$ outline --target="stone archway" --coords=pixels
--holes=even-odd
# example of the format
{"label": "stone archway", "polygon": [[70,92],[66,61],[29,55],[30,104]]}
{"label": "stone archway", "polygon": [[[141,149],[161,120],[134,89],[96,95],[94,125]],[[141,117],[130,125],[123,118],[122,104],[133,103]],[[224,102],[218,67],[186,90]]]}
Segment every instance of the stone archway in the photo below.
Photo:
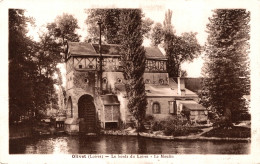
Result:
{"label": "stone archway", "polygon": [[96,111],[93,97],[90,95],[86,95],[88,94],[81,96],[78,101],[78,117],[80,121],[79,122],[79,132],[90,133],[94,133],[96,130]]}

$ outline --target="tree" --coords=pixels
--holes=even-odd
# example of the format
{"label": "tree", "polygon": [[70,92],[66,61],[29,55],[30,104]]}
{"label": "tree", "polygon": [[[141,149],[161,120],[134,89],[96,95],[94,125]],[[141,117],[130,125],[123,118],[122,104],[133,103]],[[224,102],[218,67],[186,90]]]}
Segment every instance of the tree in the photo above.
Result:
{"label": "tree", "polygon": [[28,37],[25,35],[28,33],[27,24],[33,23],[33,19],[28,17],[24,17],[24,10],[16,9],[9,9],[9,119],[10,123],[19,120],[20,116],[28,114],[32,108],[31,107],[33,94],[33,90],[32,83],[33,85],[33,80],[32,76],[37,72],[35,70],[36,66],[32,60],[32,55],[34,52],[34,42]]}
{"label": "tree", "polygon": [[[41,84],[44,84],[45,90],[38,90],[38,92],[44,92],[38,94],[45,95],[46,100],[40,109],[46,109],[46,104],[52,108],[53,104],[55,107],[57,104],[57,95],[55,91],[54,84],[57,84],[62,90],[64,95],[66,95],[65,89],[61,85],[60,73],[56,65],[62,62],[62,53],[64,50],[64,44],[68,41],[78,42],[80,37],[75,30],[79,28],[77,19],[73,17],[73,15],[68,14],[64,13],[63,15],[57,16],[54,22],[48,23],[46,27],[48,30],[42,33],[40,37],[40,40],[38,44],[38,50],[37,61],[39,76],[42,78],[39,78]],[[53,76],[55,73],[58,74],[58,79],[53,79]]]}
{"label": "tree", "polygon": [[207,26],[208,37],[205,49],[206,55],[206,60],[204,66],[204,76],[206,77],[203,88],[204,94],[206,101],[223,116],[223,121],[225,122],[225,126],[231,126],[231,121],[236,121],[241,110],[245,108],[245,101],[242,96],[248,93],[249,79],[249,63],[248,59],[249,47],[249,35],[250,29],[249,25],[250,17],[250,13],[243,9],[219,9],[214,11],[214,15],[209,19],[210,22]]}
{"label": "tree", "polygon": [[80,36],[76,33],[76,29],[78,29],[79,28],[77,19],[72,15],[66,13],[62,13],[64,14],[60,16],[57,16],[54,22],[48,24],[47,27],[48,30],[50,35],[53,35],[54,37],[62,39],[62,44],[66,40],[77,42],[79,41]]}
{"label": "tree", "polygon": [[152,44],[153,46],[157,46],[163,42],[163,39],[164,31],[161,23],[156,23],[154,27],[153,26],[151,36]]}
{"label": "tree", "polygon": [[181,76],[180,72],[182,71],[181,68],[181,64],[186,61],[192,61],[193,59],[198,57],[201,52],[201,47],[196,38],[197,33],[189,32],[182,33],[181,36],[177,36],[174,29],[172,24],[171,23],[172,15],[172,11],[168,10],[165,15],[165,19],[163,23],[163,27],[160,23],[158,23],[153,27],[151,37],[153,46],[157,46],[162,43],[164,49],[166,54],[167,60],[167,73],[168,71],[170,77],[176,77]]}
{"label": "tree", "polygon": [[60,53],[62,52],[62,41],[66,40],[77,41],[78,37],[74,35],[71,31],[77,27],[75,24],[75,20],[70,23],[67,22],[67,18],[72,18],[67,15],[65,20],[57,19],[57,23],[52,23],[56,26],[48,26],[49,31],[43,33],[40,37],[40,41],[36,42],[27,36],[28,31],[27,24],[33,24],[33,19],[24,16],[24,10],[16,9],[10,9],[9,12],[9,111],[10,123],[19,120],[21,116],[31,116],[35,113],[38,118],[39,111],[57,106],[57,95],[54,86],[57,82],[53,77],[56,70],[56,65],[60,62],[62,58]]}
{"label": "tree", "polygon": [[119,32],[121,40],[122,49],[121,55],[124,79],[127,81],[125,85],[128,99],[128,108],[137,121],[137,130],[140,131],[143,125],[143,121],[145,117],[147,103],[145,90],[145,86],[143,76],[145,69],[145,50],[143,46],[142,47],[143,38],[141,30],[142,30],[142,24],[141,15],[142,11],[138,9],[124,9],[120,14],[120,30]]}
{"label": "tree", "polygon": [[152,28],[152,26],[154,22],[154,21],[149,18],[144,18],[142,21],[142,26],[141,31],[144,36],[144,37],[149,38],[150,38],[150,34],[151,35],[150,33]]}
{"label": "tree", "polygon": [[163,22],[164,33],[165,32],[167,34],[172,34],[176,32],[173,30],[173,26],[171,22],[172,16],[172,12],[169,8],[168,10],[165,14],[165,18]]}
{"label": "tree", "polygon": [[57,96],[56,91],[53,85],[58,83],[58,82],[55,78],[54,80],[54,75],[57,70],[57,64],[61,62],[62,55],[61,57],[60,53],[62,52],[61,43],[57,42],[57,40],[53,38],[53,36],[47,32],[43,33],[40,37],[40,41],[36,43],[37,47],[37,51],[34,56],[34,62],[37,67],[37,69],[36,67],[37,73],[35,77],[33,87],[34,85],[34,103],[35,101],[34,110],[38,118],[39,111],[44,111],[49,108],[51,108],[57,104]]}
{"label": "tree", "polygon": [[[88,17],[85,22],[88,26],[88,37],[86,38],[86,42],[89,42],[98,43],[99,39],[99,29],[96,23],[100,20],[102,23],[101,31],[104,38],[104,42],[108,43],[109,44],[120,44],[119,29],[120,31],[120,14],[126,9],[89,9],[85,11],[88,15]],[[152,20],[148,18],[144,18],[144,15],[142,15],[142,27],[141,31],[142,33],[145,37],[149,37],[151,29],[153,22]]]}

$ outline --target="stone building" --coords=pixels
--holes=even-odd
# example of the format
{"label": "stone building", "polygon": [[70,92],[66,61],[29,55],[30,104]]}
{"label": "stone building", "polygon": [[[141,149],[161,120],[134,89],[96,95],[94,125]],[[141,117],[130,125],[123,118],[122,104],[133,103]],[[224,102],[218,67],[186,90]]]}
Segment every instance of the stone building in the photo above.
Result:
{"label": "stone building", "polygon": [[[126,94],[124,85],[125,81],[123,77],[119,50],[120,52],[120,45],[102,45],[102,78],[99,77],[100,59],[99,45],[97,44],[82,43],[76,42],[68,42],[67,46],[65,59],[66,63],[66,82],[67,80],[66,89],[66,101],[67,118],[65,122],[65,129],[68,133],[79,132],[95,132],[98,127],[106,128],[109,127],[115,127],[133,122],[134,119],[128,111]],[[145,85],[148,103],[146,113],[150,114],[159,119],[172,115],[180,114],[183,105],[187,102],[195,105],[198,98],[197,94],[185,88],[184,80],[180,78],[173,79],[169,79],[166,69],[166,63],[167,59],[157,47],[145,47],[146,53],[146,67],[144,75]],[[102,84],[102,92],[100,92],[100,84]]]}

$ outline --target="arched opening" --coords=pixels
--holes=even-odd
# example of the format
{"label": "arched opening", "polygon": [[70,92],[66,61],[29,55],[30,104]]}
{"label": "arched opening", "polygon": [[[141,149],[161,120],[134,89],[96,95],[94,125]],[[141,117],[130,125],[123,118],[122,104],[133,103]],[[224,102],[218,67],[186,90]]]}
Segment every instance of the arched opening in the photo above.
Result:
{"label": "arched opening", "polygon": [[72,119],[73,115],[73,106],[71,97],[69,97],[68,102],[68,107],[67,105],[68,113],[68,117],[71,117]]}
{"label": "arched opening", "polygon": [[108,81],[106,77],[105,76],[102,80],[102,90],[107,90],[108,85],[107,87],[108,84]]}
{"label": "arched opening", "polygon": [[96,111],[94,103],[94,100],[92,96],[90,95],[84,95],[80,97],[78,101],[78,118],[80,119],[79,126],[79,132],[86,132],[91,133],[95,132],[96,128]]}

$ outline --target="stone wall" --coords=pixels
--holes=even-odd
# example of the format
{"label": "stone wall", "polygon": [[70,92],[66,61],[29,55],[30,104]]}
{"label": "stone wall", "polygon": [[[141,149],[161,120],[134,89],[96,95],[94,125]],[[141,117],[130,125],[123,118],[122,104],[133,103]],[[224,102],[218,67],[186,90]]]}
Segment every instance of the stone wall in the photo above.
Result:
{"label": "stone wall", "polygon": [[[164,118],[168,116],[170,116],[169,106],[169,102],[176,100],[172,97],[173,98],[168,97],[170,98],[160,97],[148,97],[147,100],[148,101],[146,114],[153,115],[155,118],[160,119]],[[153,110],[152,108],[154,103],[159,103],[160,107],[160,112],[159,114],[155,114],[154,115]]]}

